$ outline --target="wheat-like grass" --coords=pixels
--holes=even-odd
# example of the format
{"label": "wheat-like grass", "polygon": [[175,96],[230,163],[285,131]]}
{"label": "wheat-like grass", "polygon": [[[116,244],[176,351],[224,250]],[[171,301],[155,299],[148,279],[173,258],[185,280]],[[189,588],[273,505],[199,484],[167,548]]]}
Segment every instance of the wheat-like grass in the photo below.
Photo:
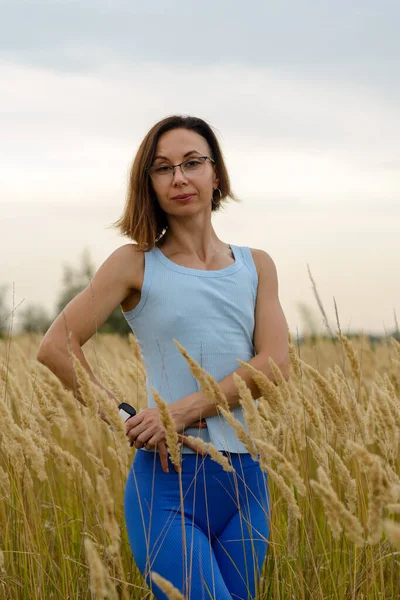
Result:
{"label": "wheat-like grass", "polygon": [[381,466],[385,468],[382,472],[382,481],[385,493],[385,496],[388,502],[396,502],[400,497],[400,478],[397,472],[392,468],[390,464],[386,463],[384,464],[380,456],[379,458]]}
{"label": "wheat-like grass", "polygon": [[384,491],[382,485],[382,471],[381,466],[378,460],[374,460],[373,464],[370,470],[369,477],[368,509],[367,524],[367,529],[369,534],[368,541],[371,544],[375,544],[379,542],[382,534],[382,526],[381,521],[383,512],[384,500]]}
{"label": "wheat-like grass", "polygon": [[[120,581],[125,581],[125,576],[123,564],[120,552],[121,538],[121,530],[115,515],[114,508],[114,501],[112,497],[108,486],[104,478],[99,475],[97,482],[97,492],[100,499],[103,511],[104,528],[108,535],[111,543],[106,548],[106,553],[117,573]],[[122,591],[122,597],[126,600],[129,598],[126,585],[124,585]]]}
{"label": "wheat-like grass", "polygon": [[352,373],[354,377],[357,381],[361,378],[361,370],[360,363],[355,352],[353,345],[349,338],[344,335],[339,331],[336,331],[337,334],[341,342],[343,348],[346,354],[349,361]]}
{"label": "wheat-like grass", "polygon": [[300,380],[302,376],[302,363],[297,353],[297,351],[293,344],[294,343],[289,343],[289,355],[290,363],[293,368],[293,372],[294,372],[296,377]]}
{"label": "wheat-like grass", "polygon": [[[340,538],[343,528],[340,521],[337,516],[337,512],[334,505],[328,502],[324,502],[324,509],[327,520],[327,524],[331,530],[333,538],[336,540],[340,540]],[[322,468],[318,474],[321,485],[327,484],[329,488],[330,484],[330,480],[328,475]]]}
{"label": "wheat-like grass", "polygon": [[273,444],[280,453],[284,453],[285,451],[285,442],[287,435],[287,429],[283,427],[283,426],[280,422],[277,427],[276,426],[272,440]]}
{"label": "wheat-like grass", "polygon": [[364,545],[363,533],[363,529],[361,524],[358,520],[344,505],[337,496],[331,485],[328,477],[320,465],[317,469],[317,474],[320,481],[310,480],[310,484],[321,498],[325,508],[332,515],[342,522],[347,536],[355,545],[360,547]]}
{"label": "wheat-like grass", "polygon": [[274,384],[264,373],[256,369],[251,365],[238,359],[238,363],[247,370],[249,371],[252,376],[253,381],[255,382],[263,397],[275,412],[282,414],[285,412],[285,405],[279,387]]}
{"label": "wheat-like grass", "polygon": [[300,510],[293,492],[290,488],[286,483],[281,475],[275,471],[267,461],[262,456],[260,459],[260,466],[263,471],[267,473],[269,478],[273,481],[279,490],[286,501],[292,512],[292,516],[298,520],[301,520],[302,516]]}
{"label": "wheat-like grass", "polygon": [[297,489],[298,493],[302,496],[306,496],[306,487],[300,474],[297,472],[295,467],[286,459],[284,455],[280,452],[271,444],[259,439],[255,438],[254,442],[262,455],[262,460],[268,463],[273,459],[278,465],[278,472],[287,478]]}
{"label": "wheat-like grass", "polygon": [[185,600],[184,596],[180,593],[178,589],[174,587],[172,583],[167,580],[157,573],[153,571],[151,574],[151,577],[154,582],[167,596],[169,600]]}
{"label": "wheat-like grass", "polygon": [[118,467],[119,471],[123,475],[127,473],[128,469],[129,457],[128,452],[124,451],[124,450],[121,446],[118,451],[111,446],[107,446],[107,450],[110,455],[115,463]]}
{"label": "wheat-like grass", "polygon": [[109,536],[111,542],[107,549],[110,554],[116,555],[119,551],[121,535],[120,528],[115,517],[114,506],[114,502],[109,490],[108,486],[104,477],[98,474],[96,489],[98,496],[101,500],[101,504],[103,511],[104,528]]}
{"label": "wheat-like grass", "polygon": [[298,520],[296,516],[296,513],[293,509],[291,504],[288,504],[287,515],[287,540],[288,556],[294,558],[298,557],[299,551],[299,543],[298,524]]}
{"label": "wheat-like grass", "polygon": [[10,411],[0,399],[0,431],[4,434],[4,439],[8,440],[6,445],[7,447],[11,440],[12,440],[19,445],[26,458],[28,458],[32,467],[40,481],[45,481],[47,478],[47,473],[45,467],[46,458],[41,448],[37,447],[32,440],[29,430],[22,430],[15,422]]}
{"label": "wheat-like grass", "polygon": [[2,437],[0,447],[2,456],[7,459],[17,477],[21,478],[26,470],[25,458],[24,453],[22,447],[22,443],[19,443],[18,441],[2,432]]}
{"label": "wheat-like grass", "polygon": [[311,376],[317,387],[320,392],[319,397],[325,404],[325,406],[333,422],[339,431],[346,437],[350,417],[344,405],[340,400],[338,396],[329,383],[326,378],[321,375],[318,371],[309,365],[307,365],[306,368],[307,373]]}
{"label": "wheat-like grass", "polygon": [[329,467],[328,454],[327,454],[325,445],[324,443],[322,448],[316,441],[309,436],[307,436],[307,441],[311,449],[315,459],[316,463],[323,466],[325,472],[329,472]]}
{"label": "wheat-like grass", "polygon": [[354,437],[361,437],[362,443],[367,443],[368,436],[365,421],[364,414],[360,405],[357,400],[355,392],[352,388],[348,387],[343,388],[348,403],[354,426]]}
{"label": "wheat-like grass", "polygon": [[32,390],[37,401],[38,409],[46,422],[50,426],[54,423],[60,428],[66,428],[67,424],[67,421],[65,413],[60,404],[55,405],[50,401],[49,394],[45,390],[43,384],[38,382],[35,375],[31,373]]}
{"label": "wheat-like grass", "polygon": [[222,466],[225,471],[230,472],[235,472],[234,468],[229,462],[228,458],[225,456],[211,443],[204,442],[201,438],[197,438],[191,435],[187,435],[187,439],[195,446],[200,450],[209,454],[212,459],[213,460]]}
{"label": "wheat-like grass", "polygon": [[141,365],[143,364],[142,359],[142,355],[141,351],[140,346],[134,334],[130,332],[128,335],[129,345],[130,345],[131,351],[136,361],[137,360]]}
{"label": "wheat-like grass", "polygon": [[396,391],[394,386],[392,382],[391,382],[387,373],[385,373],[383,379],[383,385],[386,391],[386,399],[388,403],[391,412],[395,420],[397,426],[400,427],[400,406],[399,401],[396,396]]}
{"label": "wheat-like grass", "polygon": [[397,523],[389,519],[386,519],[383,524],[389,540],[393,545],[400,549],[400,524]]}
{"label": "wheat-like grass", "polygon": [[283,399],[285,404],[288,404],[290,400],[290,391],[288,383],[284,377],[280,368],[275,362],[271,356],[269,356],[268,361],[270,368],[275,380],[276,384],[279,388],[281,392],[281,395]]}
{"label": "wheat-like grass", "polygon": [[166,442],[171,461],[176,468],[177,472],[181,472],[181,461],[179,437],[177,433],[171,416],[168,410],[168,405],[153,387],[152,388],[153,398],[160,412],[161,421],[166,431]]}
{"label": "wheat-like grass", "polygon": [[396,459],[398,448],[398,428],[397,428],[395,416],[392,412],[390,404],[388,402],[390,398],[385,390],[379,387],[374,383],[372,387],[371,400],[376,414],[379,415],[379,420],[381,424],[381,431],[384,435],[393,453],[392,459]]}
{"label": "wheat-like grass", "polygon": [[252,457],[254,461],[258,460],[257,454],[257,450],[250,435],[246,431],[242,424],[236,419],[230,410],[229,411],[222,407],[220,407],[219,410],[227,422],[235,431],[239,440],[243,443],[248,451]]}
{"label": "wheat-like grass", "polygon": [[130,334],[129,337],[130,344],[132,349],[136,348],[138,350],[133,352],[134,356],[134,360],[125,360],[125,370],[126,378],[131,380],[128,386],[129,395],[135,394],[133,402],[134,402],[138,412],[139,412],[148,406],[148,394],[146,384],[146,372],[139,346],[134,336]]}
{"label": "wheat-like grass", "polygon": [[243,409],[244,416],[250,435],[258,438],[262,436],[262,426],[256,406],[250,390],[243,379],[237,374],[233,372],[233,380],[239,392],[239,401]]}
{"label": "wheat-like grass", "polygon": [[94,544],[88,537],[85,537],[84,542],[84,546],[86,557],[90,570],[90,590],[95,599],[103,599],[107,598],[110,600],[118,600],[118,595],[114,585],[105,567],[102,562],[100,557]]}
{"label": "wheat-like grass", "polygon": [[390,340],[391,343],[399,359],[400,359],[400,342],[396,340],[396,339],[392,337]]}
{"label": "wheat-like grass", "polygon": [[[393,515],[388,527],[399,528],[400,500],[399,453],[400,409],[400,344],[362,344],[363,352],[359,376],[348,349],[339,355],[335,343],[316,338],[301,344],[301,358],[292,345],[290,359],[293,376],[288,380],[273,381],[246,363],[240,363],[261,382],[257,408],[243,378],[235,377],[246,425],[235,419],[231,410],[224,415],[216,381],[201,371],[209,386],[209,400],[217,405],[218,414],[238,433],[253,458],[268,475],[273,507],[270,517],[269,547],[259,597],[303,597],[344,599],[351,596],[386,595],[394,598],[400,582],[395,554],[389,545],[390,537],[384,521],[386,536],[382,536],[382,516]],[[108,393],[91,383],[89,387],[110,425],[88,407],[80,387],[81,403],[48,369],[33,359],[40,337],[10,343],[0,339],[0,348],[4,357],[0,364],[0,528],[4,540],[0,546],[7,561],[7,574],[0,563],[0,596],[19,597],[23,586],[32,591],[32,600],[53,596],[56,588],[65,596],[73,579],[75,597],[91,595],[90,570],[84,570],[84,536],[91,540],[107,577],[112,581],[120,598],[135,600],[145,594],[141,577],[132,559],[123,522],[123,490],[132,456],[118,412]],[[147,390],[143,362],[136,341],[132,338],[136,350],[132,353],[127,342],[115,336],[98,336],[84,348],[89,363],[100,369],[103,381],[116,399],[128,398],[139,410],[147,406]],[[191,444],[232,470],[228,455],[198,438],[190,438]],[[41,481],[31,461],[29,443],[42,455],[47,478]],[[308,363],[327,381],[328,394],[309,373]],[[336,360],[339,356],[351,362],[345,372]],[[303,497],[296,486],[296,476],[302,480],[306,493]],[[359,522],[352,539],[350,514]],[[310,483],[316,470],[320,490]],[[104,598],[114,593],[105,584],[106,594]],[[322,498],[323,491],[334,500]],[[370,545],[361,546],[366,537]]]}
{"label": "wheat-like grass", "polygon": [[77,457],[70,452],[54,444],[51,447],[51,453],[60,471],[64,473],[68,478],[71,481],[81,482],[86,495],[93,496],[95,492],[93,484],[89,474]]}
{"label": "wheat-like grass", "polygon": [[201,390],[206,398],[210,401],[225,408],[225,410],[229,411],[230,407],[226,398],[218,384],[212,376],[204,369],[191,357],[183,346],[174,338],[174,342],[183,356],[187,361],[190,369],[194,377],[199,381]]}
{"label": "wheat-like grass", "polygon": [[274,428],[270,420],[269,415],[266,408],[266,402],[263,398],[259,398],[258,401],[257,411],[258,411],[260,418],[260,423],[264,433],[262,436],[264,439],[264,435],[268,439],[272,439],[274,432]]}
{"label": "wheat-like grass", "polygon": [[11,484],[10,480],[9,475],[0,465],[0,493],[4,494],[6,497],[10,495],[11,489]]}
{"label": "wheat-like grass", "polygon": [[367,409],[364,414],[364,418],[363,418],[365,430],[366,437],[365,442],[366,445],[372,445],[375,441],[376,437],[375,424],[375,411],[373,405],[370,400],[368,403]]}
{"label": "wheat-like grass", "polygon": [[93,389],[92,382],[86,370],[82,365],[76,355],[71,352],[71,357],[80,393],[80,399],[84,401],[84,403],[88,410],[91,417],[96,417],[99,413],[99,404]]}
{"label": "wheat-like grass", "polygon": [[101,366],[100,368],[100,372],[103,378],[106,383],[107,387],[120,404],[126,401],[124,394],[120,387],[113,376],[111,374],[106,368]]}
{"label": "wheat-like grass", "polygon": [[99,475],[100,475],[106,479],[106,480],[110,478],[110,469],[106,467],[103,461],[103,460],[89,452],[87,452],[86,455],[93,464],[95,467]]}
{"label": "wheat-like grass", "polygon": [[336,451],[330,444],[326,442],[324,448],[335,466],[340,481],[344,488],[347,503],[347,507],[352,514],[355,513],[357,505],[357,482],[351,475],[349,470],[342,459]]}
{"label": "wheat-like grass", "polygon": [[322,419],[316,407],[313,403],[309,401],[305,394],[298,389],[297,394],[301,401],[304,407],[307,412],[310,422],[314,429],[316,435],[319,439],[321,437],[323,428]]}

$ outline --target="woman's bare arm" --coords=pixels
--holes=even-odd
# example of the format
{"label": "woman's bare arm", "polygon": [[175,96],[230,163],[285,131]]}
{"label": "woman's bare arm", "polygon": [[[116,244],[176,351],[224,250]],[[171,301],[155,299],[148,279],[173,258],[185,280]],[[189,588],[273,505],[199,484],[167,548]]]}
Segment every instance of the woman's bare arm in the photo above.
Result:
{"label": "woman's bare arm", "polygon": [[130,243],[115,250],[99,268],[90,284],[74,298],[68,304],[54,321],[45,335],[40,345],[37,355],[37,359],[46,366],[58,377],[65,387],[73,391],[78,400],[82,401],[77,386],[70,356],[70,351],[77,357],[93,382],[108,394],[111,399],[118,405],[118,401],[109,390],[103,387],[95,377],[83,353],[82,346],[92,337],[113,311],[128,295],[133,286],[133,270],[138,263],[138,256],[136,248]]}

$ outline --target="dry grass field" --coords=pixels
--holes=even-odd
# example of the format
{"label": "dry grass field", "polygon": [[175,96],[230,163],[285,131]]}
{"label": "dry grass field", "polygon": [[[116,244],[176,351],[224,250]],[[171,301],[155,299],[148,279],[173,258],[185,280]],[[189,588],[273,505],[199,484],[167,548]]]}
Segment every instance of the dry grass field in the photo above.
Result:
{"label": "dry grass field", "polygon": [[[262,392],[257,409],[239,380],[241,396],[251,437],[240,432],[250,451],[258,450],[262,469],[268,473],[271,495],[270,543],[258,598],[280,600],[369,600],[400,598],[400,472],[399,444],[400,418],[400,344],[391,339],[372,347],[366,337],[353,342],[340,336],[331,341],[322,339],[291,347],[291,375],[288,383],[282,378],[278,387],[257,372],[253,374]],[[123,508],[124,483],[135,452],[128,444],[115,407],[76,370],[85,397],[85,407],[35,358],[40,339],[35,335],[0,340],[0,599],[58,600],[99,598],[148,599],[152,596],[133,562],[124,525]],[[98,335],[83,348],[96,377],[118,397],[140,408],[146,407],[145,373],[133,335],[128,341],[117,336]],[[111,426],[98,417],[99,401],[105,407]]]}

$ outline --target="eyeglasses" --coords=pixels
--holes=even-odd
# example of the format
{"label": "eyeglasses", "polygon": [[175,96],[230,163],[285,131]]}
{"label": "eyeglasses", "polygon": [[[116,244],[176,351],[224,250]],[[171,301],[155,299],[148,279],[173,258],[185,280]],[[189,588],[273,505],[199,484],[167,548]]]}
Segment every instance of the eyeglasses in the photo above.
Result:
{"label": "eyeglasses", "polygon": [[197,176],[201,176],[204,172],[205,165],[208,160],[215,164],[215,161],[211,158],[207,156],[196,156],[196,157],[188,159],[179,164],[175,165],[159,164],[153,165],[147,169],[152,181],[172,181],[175,174],[175,168],[180,167],[182,172],[186,176],[194,175]]}

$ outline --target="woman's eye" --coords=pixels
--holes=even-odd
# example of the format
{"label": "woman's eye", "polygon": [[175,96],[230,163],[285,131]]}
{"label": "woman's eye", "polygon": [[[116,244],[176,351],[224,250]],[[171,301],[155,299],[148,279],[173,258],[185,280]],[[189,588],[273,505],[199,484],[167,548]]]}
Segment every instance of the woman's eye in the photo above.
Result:
{"label": "woman's eye", "polygon": [[185,163],[185,166],[189,168],[194,168],[200,165],[201,163],[201,162],[195,159],[191,160],[190,160]]}
{"label": "woman's eye", "polygon": [[170,166],[166,165],[160,165],[155,168],[156,172],[160,173],[164,173],[169,171],[171,168]]}

